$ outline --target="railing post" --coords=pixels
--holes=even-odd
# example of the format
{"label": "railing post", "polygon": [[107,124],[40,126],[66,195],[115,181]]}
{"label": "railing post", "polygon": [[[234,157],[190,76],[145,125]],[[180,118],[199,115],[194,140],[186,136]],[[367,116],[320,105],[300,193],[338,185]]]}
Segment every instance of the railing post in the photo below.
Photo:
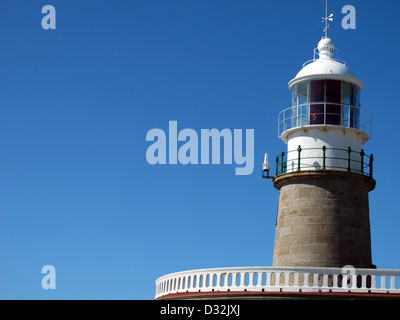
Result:
{"label": "railing post", "polygon": [[284,157],[285,153],[283,151],[281,154],[281,172],[279,173],[284,173]]}
{"label": "railing post", "polygon": [[361,174],[364,175],[364,169],[363,171],[364,165],[364,156],[365,154],[363,149],[362,148],[360,153],[361,159]]}
{"label": "railing post", "polygon": [[351,155],[351,150],[350,145],[347,149],[347,155],[348,153],[347,162],[347,171],[351,171],[351,160],[350,153]]}
{"label": "railing post", "polygon": [[325,145],[322,147],[323,153],[323,162],[322,169],[325,170],[326,170],[326,160],[325,162],[326,158],[326,149],[327,149]]}
{"label": "railing post", "polygon": [[279,173],[279,156],[277,156],[276,159],[276,175],[280,174]]}
{"label": "railing post", "polygon": [[297,171],[300,171],[300,160],[301,156],[300,155],[302,150],[300,144],[297,149],[298,153],[298,167]]}
{"label": "railing post", "polygon": [[372,178],[373,178],[373,154],[371,154],[369,164],[369,177]]}

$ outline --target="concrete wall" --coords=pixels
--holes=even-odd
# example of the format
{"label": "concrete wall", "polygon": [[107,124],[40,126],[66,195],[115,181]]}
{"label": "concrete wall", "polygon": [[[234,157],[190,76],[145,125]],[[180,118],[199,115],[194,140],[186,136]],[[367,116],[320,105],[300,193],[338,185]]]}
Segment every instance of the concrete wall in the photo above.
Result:
{"label": "concrete wall", "polygon": [[369,215],[368,192],[374,188],[375,181],[363,175],[349,172],[333,171],[305,171],[280,175],[274,178],[274,186],[280,190],[273,261],[273,266],[342,267],[346,265],[368,268],[374,267],[371,260],[371,249]]}

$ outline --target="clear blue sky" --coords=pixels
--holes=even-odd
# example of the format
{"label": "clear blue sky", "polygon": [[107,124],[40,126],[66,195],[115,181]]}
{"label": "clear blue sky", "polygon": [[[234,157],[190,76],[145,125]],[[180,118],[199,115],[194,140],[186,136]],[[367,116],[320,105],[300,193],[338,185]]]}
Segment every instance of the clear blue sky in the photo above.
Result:
{"label": "clear blue sky", "polygon": [[[290,1],[242,0],[163,0],[71,1],[1,0],[0,8],[0,299],[154,299],[155,279],[165,274],[189,269],[236,266],[271,266],[272,260],[278,193],[269,180],[261,179],[261,163],[265,151],[273,157],[287,147],[277,136],[277,114],[291,103],[287,84],[311,56],[323,32],[317,28],[325,11],[325,0]],[[329,11],[334,13],[334,31],[329,33],[339,49],[340,56],[364,84],[361,98],[362,106],[373,115],[373,138],[365,146],[366,153],[374,153],[377,187],[370,195],[370,207],[373,261],[379,268],[400,268],[400,212],[399,203],[400,159],[398,114],[400,26],[398,1],[337,1],[330,1]],[[250,176],[235,176],[235,165],[149,165],[146,160],[146,133],[154,127],[168,131],[169,120],[178,120],[178,129],[191,128],[200,133],[200,129],[255,129],[255,170]],[[357,11],[356,31],[341,29],[341,8],[347,4],[353,4]],[[56,30],[43,30],[41,7],[51,3],[56,9]],[[56,290],[43,290],[41,267],[48,264],[56,268]]]}

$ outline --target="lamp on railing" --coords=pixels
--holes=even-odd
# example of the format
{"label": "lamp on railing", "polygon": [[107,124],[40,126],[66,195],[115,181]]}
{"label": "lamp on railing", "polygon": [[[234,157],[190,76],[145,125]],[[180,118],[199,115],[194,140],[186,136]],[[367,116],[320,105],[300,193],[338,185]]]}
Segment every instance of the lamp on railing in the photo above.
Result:
{"label": "lamp on railing", "polygon": [[268,160],[268,155],[269,154],[265,153],[264,161],[262,165],[263,167],[262,174],[262,178],[272,178],[270,179],[274,178],[269,176],[270,166]]}

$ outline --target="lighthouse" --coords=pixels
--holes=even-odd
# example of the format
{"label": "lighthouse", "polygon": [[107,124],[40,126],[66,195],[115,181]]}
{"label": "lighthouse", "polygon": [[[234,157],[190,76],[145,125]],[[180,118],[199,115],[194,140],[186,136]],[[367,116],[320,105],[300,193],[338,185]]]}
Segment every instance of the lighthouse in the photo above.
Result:
{"label": "lighthouse", "polygon": [[361,107],[360,96],[363,86],[345,62],[335,59],[336,46],[332,40],[326,36],[319,41],[312,60],[305,63],[294,79],[289,81],[289,86],[292,96],[291,106],[280,113],[278,118],[279,136],[287,145],[287,149],[276,158],[276,175],[273,180],[274,186],[280,190],[273,259],[273,266],[283,266],[342,267],[346,265],[362,268],[372,268],[368,194],[376,185],[373,175],[373,155],[364,152],[364,145],[371,137],[372,120],[369,114]]}
{"label": "lighthouse", "polygon": [[[156,299],[320,299],[400,299],[400,270],[377,269],[372,261],[369,208],[369,194],[376,186],[373,169],[374,161],[373,154],[368,152],[365,146],[372,136],[372,118],[361,102],[362,82],[358,79],[345,62],[338,59],[336,46],[327,33],[327,21],[332,19],[326,15],[325,34],[314,49],[312,60],[304,63],[301,69],[288,84],[292,96],[291,105],[283,109],[278,116],[278,136],[286,145],[286,149],[271,160],[266,153],[262,167],[262,178],[271,178],[275,188],[279,190],[279,197],[272,267],[251,266],[188,270],[165,275],[156,280]],[[275,170],[275,175],[269,175]]]}

